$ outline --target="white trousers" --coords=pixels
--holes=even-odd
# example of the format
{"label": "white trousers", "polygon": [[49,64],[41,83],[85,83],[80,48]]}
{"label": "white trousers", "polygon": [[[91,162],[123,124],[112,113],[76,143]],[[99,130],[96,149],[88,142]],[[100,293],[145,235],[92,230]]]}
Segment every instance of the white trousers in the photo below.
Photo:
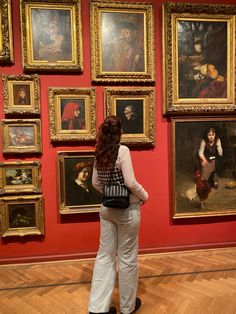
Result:
{"label": "white trousers", "polygon": [[116,279],[116,254],[118,258],[119,290],[120,300],[120,311],[125,314],[129,314],[134,310],[138,283],[138,268],[137,264],[138,244],[138,236],[140,221],[140,204],[131,204],[128,208],[124,210],[107,208],[103,206],[101,207],[100,216],[100,239],[99,250],[97,255],[93,272],[92,284],[91,288],[89,306],[88,311],[96,313],[108,312],[111,304],[113,290]]}

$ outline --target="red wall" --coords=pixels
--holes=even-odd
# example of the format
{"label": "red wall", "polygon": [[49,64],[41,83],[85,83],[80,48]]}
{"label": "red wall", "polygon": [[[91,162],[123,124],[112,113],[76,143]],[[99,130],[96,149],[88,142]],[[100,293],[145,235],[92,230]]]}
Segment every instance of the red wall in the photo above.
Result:
{"label": "red wall", "polygon": [[[42,187],[45,207],[45,237],[0,238],[0,263],[7,263],[58,259],[63,258],[75,258],[91,256],[95,256],[98,247],[99,231],[99,213],[89,213],[59,216],[57,206],[57,174],[56,159],[57,151],[70,150],[84,150],[93,149],[95,146],[85,146],[81,144],[71,147],[67,144],[52,145],[49,138],[48,87],[95,87],[97,99],[97,121],[99,126],[103,119],[103,98],[105,85],[101,86],[91,85],[89,17],[89,0],[82,0],[82,24],[83,46],[84,70],[82,74],[40,74],[42,135],[43,153],[39,158],[41,162]],[[147,1],[154,4],[155,18],[155,44],[156,80],[155,84],[156,92],[156,143],[155,148],[139,150],[132,149],[132,157],[136,176],[149,193],[150,197],[147,203],[142,207],[140,235],[140,253],[146,253],[175,250],[236,245],[236,217],[209,217],[186,219],[172,221],[172,213],[171,148],[171,133],[170,122],[162,116],[162,58],[161,1]],[[19,6],[19,0],[13,0],[13,19],[14,51],[15,61],[14,65],[1,67],[1,73],[16,75],[23,74],[22,60]],[[236,4],[236,0],[229,1],[211,1],[211,3],[217,3]],[[1,153],[0,157],[2,161],[7,161],[19,159],[19,155],[7,160]],[[2,87],[2,82],[0,82],[1,95],[0,100],[0,105],[3,106]],[[1,107],[0,118],[4,118],[3,111]]]}

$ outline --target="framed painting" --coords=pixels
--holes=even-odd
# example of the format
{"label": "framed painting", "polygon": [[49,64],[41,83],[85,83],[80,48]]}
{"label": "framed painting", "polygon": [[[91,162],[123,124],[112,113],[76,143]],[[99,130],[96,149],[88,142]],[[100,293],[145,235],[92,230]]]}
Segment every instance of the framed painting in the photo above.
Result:
{"label": "framed painting", "polygon": [[1,24],[0,33],[0,64],[9,64],[14,63],[13,46],[12,22],[11,0],[2,0],[0,3],[0,26]]}
{"label": "framed painting", "polygon": [[51,0],[47,1],[43,0],[21,0],[21,25],[23,57],[23,66],[25,70],[32,71],[73,71],[82,72],[82,44],[81,21],[81,15],[80,0]]}
{"label": "framed painting", "polygon": [[49,101],[50,123],[50,134],[51,142],[64,141],[86,141],[95,140],[96,134],[96,115],[95,102],[96,100],[95,89],[91,88],[49,88]]}
{"label": "framed painting", "polygon": [[153,5],[145,3],[98,1],[91,1],[90,19],[91,39],[91,54],[92,80],[96,82],[147,82],[154,82],[155,75],[154,71],[155,67],[154,62],[154,45],[153,28],[154,20]]}
{"label": "framed painting", "polygon": [[21,75],[17,76],[11,75],[2,75],[3,87],[4,109],[4,113],[8,115],[9,114],[40,114],[40,101],[39,80],[39,76],[36,74],[32,75]]}
{"label": "framed painting", "polygon": [[6,196],[0,198],[0,233],[2,237],[19,236],[40,235],[44,235],[44,213],[43,200],[42,195],[32,195],[22,196],[16,195],[18,196]]}
{"label": "framed painting", "polygon": [[173,203],[174,205],[173,218],[183,218],[209,216],[213,216],[236,215],[235,191],[236,187],[236,117],[196,117],[191,119],[183,118],[172,118],[173,152]]}
{"label": "framed painting", "polygon": [[15,154],[22,153],[41,153],[41,123],[40,119],[5,119],[1,121],[2,129],[2,133],[3,153]]}
{"label": "framed painting", "polygon": [[35,193],[41,193],[41,184],[40,165],[40,161],[25,161],[3,162],[0,163],[0,195],[9,194]]}
{"label": "framed painting", "polygon": [[59,210],[60,214],[71,214],[78,213],[97,212],[99,209],[102,202],[102,194],[96,191],[92,185],[92,175],[94,159],[94,151],[81,151],[79,152],[73,151],[69,152],[58,152],[57,159],[58,167],[59,187],[58,191],[59,197]]}
{"label": "framed painting", "polygon": [[167,3],[163,5],[163,57],[163,93],[164,97],[163,104],[163,110],[164,114],[185,114],[214,113],[218,114],[225,113],[231,113],[236,110],[235,99],[235,18],[236,6],[174,3]]}
{"label": "framed painting", "polygon": [[155,92],[154,88],[148,87],[143,88],[105,88],[105,106],[104,110],[106,116],[115,115],[119,117],[121,121],[123,133],[121,138],[121,142],[130,145],[149,145],[153,146],[155,143]]}

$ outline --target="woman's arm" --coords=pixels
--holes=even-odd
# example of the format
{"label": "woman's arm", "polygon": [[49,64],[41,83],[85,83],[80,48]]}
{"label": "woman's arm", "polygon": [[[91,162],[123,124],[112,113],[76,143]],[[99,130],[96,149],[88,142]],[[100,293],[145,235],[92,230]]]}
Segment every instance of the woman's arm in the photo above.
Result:
{"label": "woman's arm", "polygon": [[95,189],[101,193],[103,193],[103,190],[101,182],[99,181],[98,174],[97,170],[95,166],[93,166],[92,180],[92,184]]}
{"label": "woman's arm", "polygon": [[145,202],[148,198],[148,194],[144,188],[137,181],[135,177],[132,162],[130,152],[127,146],[121,146],[120,151],[121,149],[120,156],[120,163],[125,185],[131,190],[132,194],[133,194],[142,201]]}

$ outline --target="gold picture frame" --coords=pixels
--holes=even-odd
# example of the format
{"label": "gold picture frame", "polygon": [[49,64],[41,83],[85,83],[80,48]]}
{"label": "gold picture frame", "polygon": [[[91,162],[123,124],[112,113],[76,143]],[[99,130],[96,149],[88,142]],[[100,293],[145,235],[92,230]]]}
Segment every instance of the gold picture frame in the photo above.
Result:
{"label": "gold picture frame", "polygon": [[37,235],[37,236],[44,235],[44,212],[43,199],[42,195],[28,195],[22,196],[16,195],[18,196],[6,196],[0,198],[0,233],[2,237],[20,236],[20,237],[32,235],[34,236]]}
{"label": "gold picture frame", "polygon": [[236,10],[234,6],[223,5],[213,4],[215,5],[174,3],[170,2],[163,5],[163,94],[163,114],[187,114],[212,113],[219,114],[226,113],[231,113],[236,110],[235,97],[235,17]]}
{"label": "gold picture frame", "polygon": [[121,143],[132,145],[137,145],[144,146],[142,145],[155,146],[155,92],[154,88],[150,87],[136,88],[113,88],[105,88],[105,104],[104,111],[106,116],[112,115],[116,115],[120,118],[122,125],[123,133],[121,139]]}
{"label": "gold picture frame", "polygon": [[40,114],[40,99],[39,80],[39,76],[36,74],[32,75],[17,75],[19,76],[11,75],[2,75],[3,87],[4,108],[4,112],[6,115],[13,114]]}
{"label": "gold picture frame", "polygon": [[34,153],[41,153],[42,149],[41,138],[41,123],[40,119],[4,119],[1,121],[2,131],[2,139],[3,153],[11,154]]}
{"label": "gold picture frame", "polygon": [[0,4],[0,23],[1,27],[0,34],[0,64],[10,64],[14,63],[13,46],[12,22],[12,20],[11,0],[2,0]]}
{"label": "gold picture frame", "polygon": [[48,92],[49,96],[50,134],[51,142],[66,141],[95,141],[96,135],[96,94],[94,88],[57,88],[51,87]]}
{"label": "gold picture frame", "polygon": [[[171,121],[172,127],[172,131],[173,181],[173,218],[176,219],[198,217],[212,217],[219,216],[236,215],[235,195],[236,181],[236,118],[232,116],[225,117],[218,117],[172,117]],[[203,162],[203,155],[206,160]],[[213,134],[215,134],[213,142]]]}
{"label": "gold picture frame", "polygon": [[0,194],[3,195],[8,194],[37,193],[41,193],[41,184],[40,165],[40,161],[36,160],[37,161],[22,161],[0,162]]}
{"label": "gold picture frame", "polygon": [[[99,1],[91,1],[90,12],[91,46],[91,57],[92,79],[95,82],[120,82],[139,83],[143,82],[148,83],[154,82],[155,78],[154,49],[154,36],[153,32],[154,26],[154,12],[152,4],[132,2],[121,2]],[[121,37],[124,40],[121,42]]]}
{"label": "gold picture frame", "polygon": [[82,72],[83,68],[82,43],[81,20],[81,5],[80,0],[52,0],[46,1],[40,0],[36,2],[33,0],[21,0],[21,33],[22,37],[23,65],[25,71],[71,71]]}
{"label": "gold picture frame", "polygon": [[[58,170],[58,187],[59,209],[60,214],[70,214],[81,213],[98,212],[100,208],[102,201],[102,195],[97,191],[96,191],[92,185],[92,175],[94,159],[94,151],[72,151],[70,152],[58,152],[57,156]],[[83,185],[79,185],[80,177],[81,173],[86,176],[86,180],[87,181],[83,180]]]}

